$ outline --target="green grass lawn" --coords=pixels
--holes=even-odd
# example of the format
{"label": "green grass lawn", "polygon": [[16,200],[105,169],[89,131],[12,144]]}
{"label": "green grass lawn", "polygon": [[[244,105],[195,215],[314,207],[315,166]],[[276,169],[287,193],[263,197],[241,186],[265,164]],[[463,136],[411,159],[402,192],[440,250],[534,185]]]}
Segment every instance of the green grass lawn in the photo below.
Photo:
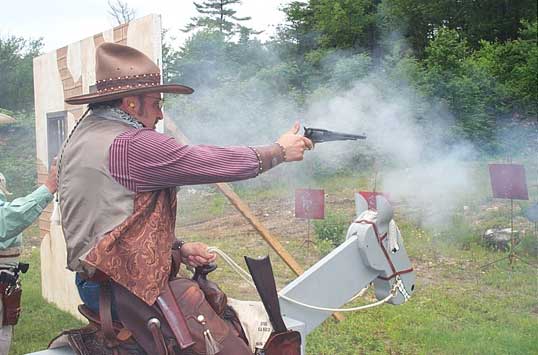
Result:
{"label": "green grass lawn", "polygon": [[[448,265],[443,266],[443,271],[449,273],[451,277],[446,277],[441,274],[434,283],[427,284],[422,281],[419,272],[415,294],[409,302],[400,306],[387,305],[359,313],[347,314],[346,320],[339,324],[330,319],[308,337],[308,354],[494,354],[538,354],[538,275],[535,269],[518,263],[512,272],[504,262],[482,274],[478,269],[467,270]],[[468,266],[474,268],[487,258]]]}
{"label": "green grass lawn", "polygon": [[[434,232],[425,230],[402,213],[406,205],[397,206],[397,220],[417,275],[415,294],[406,304],[399,306],[386,305],[355,313],[346,313],[342,323],[329,319],[307,337],[307,351],[308,355],[366,354],[538,354],[538,269],[518,260],[512,266],[505,260],[484,268],[485,264],[504,257],[506,253],[489,250],[483,247],[480,240],[484,228],[506,222],[507,205],[488,199],[485,191],[468,199],[473,201],[465,215],[456,215],[448,230]],[[207,189],[198,194],[184,190],[180,195],[177,235],[187,240],[201,241],[220,248],[239,262],[245,254],[253,257],[270,254],[279,288],[294,279],[294,275],[259,236],[218,193]],[[22,354],[44,348],[60,330],[81,325],[78,320],[48,304],[41,298],[39,264],[39,254],[35,251],[26,255],[31,264],[30,272],[23,276],[23,313],[19,324],[16,328],[11,354]],[[292,193],[286,187],[278,186],[274,189],[247,189],[240,186],[237,190],[270,231],[276,235],[287,250],[305,267],[314,263],[321,256],[315,244],[305,249],[304,243],[306,222],[293,219]],[[353,214],[352,188],[361,176],[343,176],[321,182],[320,186],[326,186],[326,208],[350,218]],[[230,297],[242,299],[255,299],[257,294],[221,261],[218,270],[211,274],[211,279],[217,281]],[[524,220],[520,219],[521,210],[518,206],[516,229],[526,230],[525,241],[518,246],[518,251],[531,263],[538,264],[538,240]],[[363,298],[347,306],[369,303],[374,299],[370,290]]]}
{"label": "green grass lawn", "polygon": [[[387,305],[356,313],[346,313],[346,319],[339,323],[330,319],[307,338],[307,354],[533,354],[538,354],[538,271],[522,262],[516,262],[512,268],[505,261],[486,269],[480,269],[481,265],[504,254],[485,251],[477,245],[466,251],[445,249],[442,256],[432,249],[417,249],[427,237],[409,238],[406,247],[411,255],[418,255],[425,260],[438,259],[436,263],[420,262],[416,290],[410,301],[402,306]],[[52,338],[63,329],[79,326],[81,321],[43,301],[40,289],[39,256],[35,250],[28,259],[32,265],[30,271],[24,275],[23,313],[15,332],[15,337],[10,354],[22,354],[44,348]],[[242,283],[223,265],[213,278],[219,280],[229,294],[248,299],[254,297],[250,290],[229,286]],[[371,293],[367,293],[362,303],[373,301]],[[277,270],[281,268],[280,262],[273,258]],[[237,255],[249,252],[238,247]],[[250,296],[241,297],[247,292]]]}

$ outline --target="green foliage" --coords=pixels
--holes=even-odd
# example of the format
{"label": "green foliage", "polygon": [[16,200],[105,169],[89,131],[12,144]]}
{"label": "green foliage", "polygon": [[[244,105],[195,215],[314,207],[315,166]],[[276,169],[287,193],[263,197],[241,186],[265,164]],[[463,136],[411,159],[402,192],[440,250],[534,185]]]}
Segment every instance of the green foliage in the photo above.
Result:
{"label": "green foliage", "polygon": [[536,21],[537,3],[533,0],[527,0],[516,2],[501,2],[494,0],[488,0],[468,2],[456,2],[449,0],[438,0],[434,1],[422,0],[383,0],[379,6],[379,17],[382,19],[380,25],[386,33],[398,32],[402,33],[412,46],[417,56],[422,59],[425,49],[431,40],[439,30],[445,28],[459,30],[468,41],[471,48],[479,48],[481,40],[506,42],[518,38],[519,24],[521,20]]}
{"label": "green foliage", "polygon": [[173,47],[173,42],[177,38],[169,36],[168,29],[162,29],[162,63],[163,79],[163,83],[174,83],[180,75],[178,69],[180,58],[179,50]]}
{"label": "green foliage", "polygon": [[517,255],[531,256],[537,259],[538,255],[538,236],[533,233],[528,233],[524,235],[519,244],[515,248]]}
{"label": "green foliage", "polygon": [[13,193],[14,197],[23,196],[29,193],[36,188],[37,170],[36,172],[35,145],[35,137],[34,116],[29,114],[21,113],[14,113],[13,115],[18,121],[10,125],[0,126],[0,172],[4,174],[7,180],[8,189]]}
{"label": "green foliage", "polygon": [[43,45],[42,40],[27,40],[21,37],[9,36],[0,39],[0,94],[0,111],[5,113],[15,118],[18,122],[8,125],[0,126],[0,170],[6,177],[10,191],[17,197],[30,193],[36,186],[35,141],[35,126],[33,114],[29,113],[33,111],[34,98],[33,81],[33,58],[39,54]]}
{"label": "green foliage", "polygon": [[4,37],[0,37],[0,84],[0,107],[6,109],[14,111],[29,110],[33,107],[33,73],[32,68],[33,62],[33,58],[39,54],[43,46],[42,39],[34,40],[28,40],[21,37],[12,36]]}
{"label": "green foliage", "polygon": [[433,238],[438,238],[441,242],[447,245],[454,245],[461,249],[469,250],[473,244],[477,244],[480,243],[482,237],[480,231],[473,230],[467,221],[463,219],[463,217],[459,215],[455,215],[452,219],[452,223],[451,223],[449,228],[442,231],[437,235]]}
{"label": "green foliage", "polygon": [[203,29],[213,31],[217,31],[222,35],[229,36],[238,32],[243,34],[258,33],[249,28],[243,26],[239,24],[242,21],[250,20],[252,17],[238,17],[234,15],[238,12],[230,7],[241,3],[241,0],[206,0],[200,3],[195,1],[192,3],[195,5],[197,12],[201,15],[191,18],[191,23],[187,25],[184,31],[189,32],[195,29]]}
{"label": "green foliage", "polygon": [[373,49],[376,42],[376,7],[374,1],[364,0],[311,0],[310,5],[313,11],[314,21],[315,25],[314,29],[320,33],[319,44],[325,48],[362,48]]}
{"label": "green foliage", "polygon": [[301,55],[320,48],[356,49],[365,48],[372,50],[376,44],[377,39],[376,22],[376,7],[375,2],[364,0],[312,0],[306,3],[294,1],[283,8],[288,20],[287,24],[279,27],[279,38],[296,44],[296,54]]}
{"label": "green foliage", "polygon": [[436,73],[439,72],[445,72],[451,74],[457,74],[461,67],[461,64],[469,54],[469,50],[467,42],[456,30],[440,29],[436,34],[434,39],[429,44],[425,50],[426,56],[424,63],[430,72]]}
{"label": "green foliage", "polygon": [[277,26],[277,31],[276,42],[280,48],[281,54],[285,61],[301,60],[304,55],[318,47],[318,34],[314,31],[315,22],[312,9],[307,2],[293,1],[283,7],[282,10],[286,16],[286,22]]}
{"label": "green foliage", "polygon": [[247,80],[262,70],[271,66],[275,61],[274,57],[258,40],[252,39],[245,35],[237,43],[228,41],[225,36],[218,32],[206,30],[202,30],[195,33],[188,39],[180,50],[174,50],[167,44],[164,58],[166,71],[165,73],[169,81],[178,81],[196,87],[217,87],[225,84],[232,80]]}
{"label": "green foliage", "polygon": [[330,83],[337,87],[348,89],[356,81],[367,76],[370,72],[372,67],[372,61],[369,55],[365,53],[361,53],[339,59],[334,65],[331,75]]}
{"label": "green foliage", "polygon": [[339,212],[327,211],[324,219],[314,221],[314,231],[316,235],[316,245],[323,256],[339,245],[344,242],[349,224],[349,218],[346,214]]}
{"label": "green foliage", "polygon": [[538,76],[538,47],[537,38],[538,21],[531,22],[523,22],[520,32],[520,38],[505,43],[481,41],[481,49],[474,53],[473,58],[480,67],[495,80],[497,97],[501,100],[505,110],[511,110],[524,115],[536,115],[538,108],[538,88],[536,80]]}
{"label": "green foliage", "polygon": [[176,74],[177,78],[172,79],[194,87],[198,87],[204,84],[210,86],[215,85],[229,77],[230,74],[227,69],[228,68],[225,54],[227,45],[224,36],[218,32],[204,31],[199,31],[187,39],[180,51],[176,54],[177,61],[168,66],[169,74],[172,69]]}
{"label": "green foliage", "polygon": [[537,106],[536,99],[538,92],[535,79],[538,74],[538,65],[534,65],[538,54],[536,37],[531,34],[536,33],[536,22],[532,24],[526,23],[525,29],[521,31],[521,39],[503,43],[490,43],[483,40],[481,49],[473,52],[466,41],[457,30],[440,29],[425,49],[426,57],[422,62],[424,67],[423,75],[415,77],[415,85],[421,87],[421,92],[426,93],[433,98],[441,98],[456,118],[456,124],[453,128],[453,133],[467,138],[476,143],[479,148],[486,151],[499,150],[501,142],[497,142],[499,117],[522,117],[535,115]]}

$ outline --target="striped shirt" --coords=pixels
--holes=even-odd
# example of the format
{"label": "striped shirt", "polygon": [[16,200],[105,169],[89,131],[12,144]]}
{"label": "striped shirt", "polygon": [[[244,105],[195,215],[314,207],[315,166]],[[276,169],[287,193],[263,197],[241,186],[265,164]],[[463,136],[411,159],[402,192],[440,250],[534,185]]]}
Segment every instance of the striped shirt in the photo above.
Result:
{"label": "striped shirt", "polygon": [[128,130],[115,138],[109,149],[109,168],[111,174],[117,182],[132,191],[139,192],[153,191],[176,186],[225,182],[248,179],[257,176],[259,172],[259,161],[254,150],[248,147],[222,147],[207,145],[181,145],[175,139],[148,128]]}

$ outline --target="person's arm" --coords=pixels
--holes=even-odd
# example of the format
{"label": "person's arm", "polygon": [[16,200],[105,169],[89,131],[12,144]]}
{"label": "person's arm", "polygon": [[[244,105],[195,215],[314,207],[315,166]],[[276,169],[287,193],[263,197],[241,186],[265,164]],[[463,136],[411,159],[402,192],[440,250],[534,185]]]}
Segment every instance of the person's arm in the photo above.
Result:
{"label": "person's arm", "polygon": [[30,194],[24,197],[18,198],[10,202],[7,202],[0,197],[0,242],[4,242],[19,235],[22,231],[32,224],[39,216],[43,210],[52,200],[53,196],[47,187],[43,185]]}
{"label": "person's arm", "polygon": [[110,148],[109,168],[112,176],[120,183],[129,189],[138,192],[149,191],[176,186],[198,184],[235,181],[251,178],[259,174],[261,164],[254,149],[247,147],[222,147],[206,145],[183,145],[178,143],[172,138],[149,129],[139,129],[125,132],[116,138]]}
{"label": "person's arm", "polygon": [[253,147],[242,146],[234,147],[223,147],[207,145],[183,145],[178,143],[172,138],[150,129],[129,130],[116,137],[109,150],[109,169],[112,176],[121,184],[132,191],[143,192],[184,185],[203,184],[236,181],[252,178],[283,162],[303,160],[304,151],[313,148],[310,140],[297,134],[300,126],[297,122],[292,129],[285,133],[273,144],[265,146]]}

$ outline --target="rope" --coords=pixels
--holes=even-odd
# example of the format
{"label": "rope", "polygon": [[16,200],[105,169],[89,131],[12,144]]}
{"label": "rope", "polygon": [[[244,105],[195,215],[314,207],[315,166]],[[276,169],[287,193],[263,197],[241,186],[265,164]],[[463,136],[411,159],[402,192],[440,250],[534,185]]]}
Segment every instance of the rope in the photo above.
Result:
{"label": "rope", "polygon": [[[88,107],[81,117],[77,121],[62,146],[60,154],[57,161],[57,173],[56,180],[57,186],[60,186],[60,180],[59,182],[60,177],[62,161],[63,155],[66,147],[75,131],[86,116],[87,116],[91,109]],[[56,193],[55,201],[59,203],[60,199],[59,192]]]}
{"label": "rope", "polygon": [[[392,286],[390,294],[383,299],[370,304],[349,308],[330,308],[311,305],[295,300],[279,293],[280,298],[303,307],[321,311],[333,312],[350,312],[368,309],[381,305],[387,302],[395,296],[397,291],[400,290],[406,300],[410,297],[405,290],[399,275],[396,278],[396,283]],[[233,270],[237,272],[249,285],[256,289],[256,287],[252,280],[252,276],[238,265],[232,258],[221,250],[215,247],[209,247],[208,252],[217,254],[223,258],[223,260],[227,262]],[[350,302],[363,295],[367,291],[368,286],[361,290],[347,302]]]}
{"label": "rope", "polygon": [[222,257],[230,266],[233,270],[237,272],[246,282],[254,288],[256,289],[256,287],[252,280],[252,278],[250,274],[243,269],[229,256],[221,250],[215,247],[209,247],[208,250],[209,253],[215,253]]}
{"label": "rope", "polygon": [[395,294],[391,293],[385,298],[377,302],[361,306],[349,308],[331,308],[315,306],[303,303],[299,301],[295,300],[283,295],[280,295],[283,299],[301,306],[312,309],[321,311],[336,312],[350,312],[363,310],[381,305],[393,298]]}

